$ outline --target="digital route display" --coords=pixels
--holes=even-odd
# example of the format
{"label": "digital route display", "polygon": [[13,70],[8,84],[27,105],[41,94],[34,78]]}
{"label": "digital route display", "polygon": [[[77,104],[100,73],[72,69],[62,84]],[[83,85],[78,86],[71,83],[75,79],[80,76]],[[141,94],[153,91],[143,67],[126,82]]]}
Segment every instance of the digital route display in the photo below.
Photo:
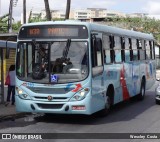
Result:
{"label": "digital route display", "polygon": [[79,26],[63,25],[41,25],[39,26],[25,26],[20,29],[19,35],[19,39],[24,39],[41,38],[63,38],[67,39],[69,38],[80,39],[84,39],[88,38],[88,31],[86,26]]}

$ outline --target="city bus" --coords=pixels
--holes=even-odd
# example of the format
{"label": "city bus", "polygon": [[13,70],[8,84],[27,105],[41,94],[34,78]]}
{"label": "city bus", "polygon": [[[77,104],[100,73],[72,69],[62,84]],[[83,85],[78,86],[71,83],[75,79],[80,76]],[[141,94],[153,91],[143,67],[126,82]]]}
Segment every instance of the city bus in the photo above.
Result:
{"label": "city bus", "polygon": [[123,29],[110,26],[84,22],[72,21],[54,21],[50,22],[43,22],[26,24],[21,27],[18,34],[16,58],[16,93],[15,97],[16,101],[16,110],[19,112],[28,112],[50,114],[79,114],[90,115],[98,111],[102,115],[106,115],[112,106],[120,102],[127,100],[136,95],[138,100],[143,100],[146,90],[152,87],[155,82],[156,71],[155,54],[154,44],[155,40],[152,34],[147,34],[130,30]]}

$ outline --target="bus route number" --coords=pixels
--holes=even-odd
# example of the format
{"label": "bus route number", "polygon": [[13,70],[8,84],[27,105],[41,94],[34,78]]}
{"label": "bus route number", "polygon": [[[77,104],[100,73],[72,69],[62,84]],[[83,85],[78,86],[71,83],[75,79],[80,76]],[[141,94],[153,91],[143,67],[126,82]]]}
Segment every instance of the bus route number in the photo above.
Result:
{"label": "bus route number", "polygon": [[30,35],[39,35],[40,33],[40,29],[36,28],[34,29],[30,29],[29,32]]}

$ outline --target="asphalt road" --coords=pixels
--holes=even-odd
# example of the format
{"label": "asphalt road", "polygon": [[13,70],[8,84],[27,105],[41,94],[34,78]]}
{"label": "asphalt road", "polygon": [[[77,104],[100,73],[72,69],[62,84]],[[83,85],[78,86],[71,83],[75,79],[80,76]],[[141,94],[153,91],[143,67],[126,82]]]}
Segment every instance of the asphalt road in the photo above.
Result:
{"label": "asphalt road", "polygon": [[[143,134],[144,133],[160,133],[160,105],[156,105],[155,102],[154,90],[157,82],[152,88],[146,92],[145,100],[141,101],[138,101],[134,99],[122,103],[115,106],[107,117],[102,118],[95,115],[91,116],[73,115],[55,115],[48,117],[42,114],[36,115],[37,114],[30,115],[20,119],[12,120],[5,121],[0,123],[0,133],[86,133],[139,133]],[[95,139],[78,139],[74,140],[68,139],[54,139],[50,140],[32,140],[37,142],[42,141],[51,141],[62,142],[60,141],[68,142],[75,141],[92,142],[92,141],[96,142],[100,141],[109,142],[141,142],[145,141],[150,142],[159,142],[160,140],[155,139],[137,139],[133,140],[129,139],[123,139],[117,140],[119,139],[103,139],[99,140]],[[16,142],[21,140],[11,140]],[[23,140],[23,142],[27,141],[29,140]],[[12,141],[10,140],[4,140],[7,141]],[[92,135],[95,136],[96,134]]]}

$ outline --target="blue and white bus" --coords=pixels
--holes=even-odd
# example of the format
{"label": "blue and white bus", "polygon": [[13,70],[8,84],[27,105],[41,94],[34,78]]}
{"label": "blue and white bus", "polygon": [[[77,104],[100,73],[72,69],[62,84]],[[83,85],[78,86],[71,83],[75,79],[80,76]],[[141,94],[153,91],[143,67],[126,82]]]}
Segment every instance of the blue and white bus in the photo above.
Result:
{"label": "blue and white bus", "polygon": [[155,82],[156,65],[155,60],[154,37],[150,34],[143,33],[93,23],[68,21],[45,22],[26,24],[21,27],[18,35],[16,64],[16,110],[20,112],[50,113],[61,114],[83,114],[90,115],[99,111],[104,115],[108,113],[111,106],[120,102],[128,99],[136,95],[138,99],[142,100],[144,98],[146,89],[149,89]]}

